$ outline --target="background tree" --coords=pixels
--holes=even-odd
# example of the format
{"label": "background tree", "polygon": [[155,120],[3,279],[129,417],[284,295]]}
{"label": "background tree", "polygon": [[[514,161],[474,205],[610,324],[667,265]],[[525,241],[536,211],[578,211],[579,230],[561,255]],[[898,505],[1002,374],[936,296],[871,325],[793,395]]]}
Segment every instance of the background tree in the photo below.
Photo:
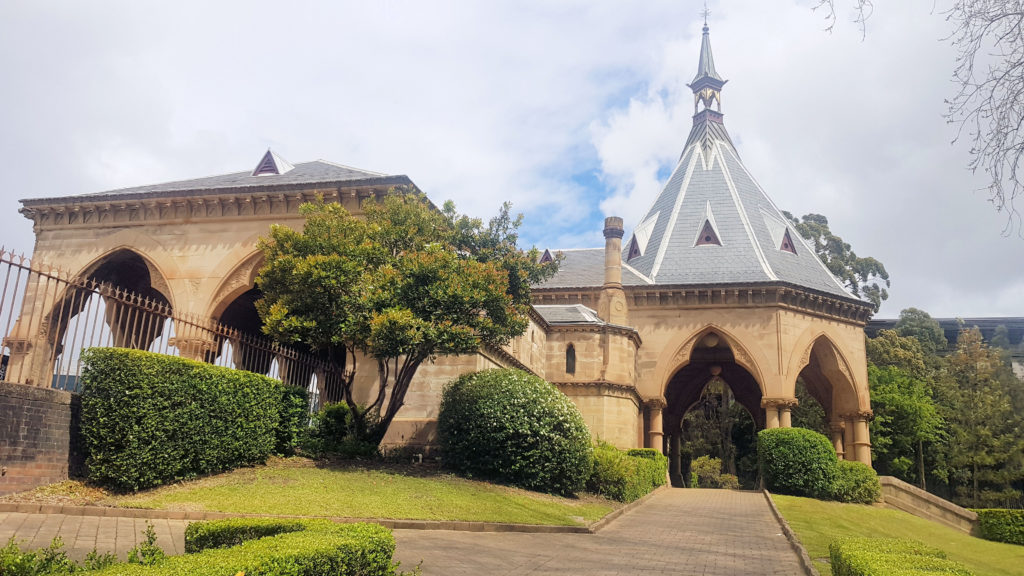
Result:
{"label": "background tree", "polygon": [[808,214],[798,219],[788,212],[782,212],[792,223],[800,235],[811,242],[816,253],[833,275],[841,281],[855,296],[867,299],[873,303],[876,312],[879,308],[882,302],[888,298],[887,289],[890,285],[889,276],[882,263],[872,257],[858,257],[849,244],[845,243],[841,238],[830,231],[827,218],[819,214]]}
{"label": "background tree", "polygon": [[937,320],[933,319],[927,312],[911,307],[901,311],[899,319],[895,326],[895,331],[901,336],[915,338],[920,344],[925,354],[933,354],[946,350],[948,343],[945,334]]}
{"label": "background tree", "polygon": [[938,441],[942,438],[942,420],[927,383],[896,366],[879,367],[869,363],[868,370],[871,401],[874,418],[871,423],[872,454],[877,469],[882,473],[888,473],[912,482],[915,476],[921,489],[926,489],[926,472],[924,456],[924,446]]}
{"label": "background tree", "polygon": [[[952,76],[956,91],[948,103],[947,121],[960,127],[956,139],[964,138],[971,143],[969,167],[973,171],[981,170],[987,175],[989,199],[999,212],[1006,211],[1008,216],[1005,232],[1016,230],[1024,233],[1021,216],[1014,203],[1024,192],[1024,173],[1020,172],[1024,158],[1024,6],[1020,0],[954,0],[944,14],[953,29],[948,39],[957,51]],[[840,5],[852,6],[855,21],[863,31],[873,8],[873,0],[851,0]],[[824,9],[830,30],[836,21],[836,0],[820,0],[814,9]]]}
{"label": "background tree", "polygon": [[1014,493],[1012,485],[1021,478],[1021,454],[1024,450],[1024,435],[1020,416],[1015,410],[1010,394],[1010,388],[1021,384],[997,352],[985,344],[978,328],[961,331],[955,352],[948,357],[948,377],[939,380],[936,390],[949,438],[947,445],[950,485],[965,504],[985,506],[988,493],[996,492],[1003,496]]}
{"label": "background tree", "polygon": [[[507,204],[489,225],[457,214],[451,203],[439,212],[421,195],[394,191],[381,201],[364,203],[364,219],[357,218],[339,205],[318,202],[302,206],[306,221],[302,232],[274,225],[269,236],[259,242],[267,260],[256,282],[265,296],[257,305],[267,334],[286,343],[302,343],[345,368],[341,384],[345,401],[365,426],[354,431],[368,441],[379,443],[401,406],[418,367],[437,356],[474,353],[482,346],[501,346],[526,329],[530,282],[554,274],[558,263],[538,264],[536,251],[524,252],[515,247],[517,220],[509,217]],[[378,385],[367,406],[359,406],[352,389],[359,351],[376,361]]]}

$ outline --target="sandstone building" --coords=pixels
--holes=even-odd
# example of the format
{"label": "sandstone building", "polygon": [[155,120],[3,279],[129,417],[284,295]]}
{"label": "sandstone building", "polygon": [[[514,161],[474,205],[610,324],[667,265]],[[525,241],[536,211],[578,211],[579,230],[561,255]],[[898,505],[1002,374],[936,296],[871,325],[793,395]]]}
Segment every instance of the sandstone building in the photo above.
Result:
{"label": "sandstone building", "polygon": [[[864,336],[872,305],[853,296],[834,278],[746,170],[724,124],[720,95],[726,81],[717,74],[705,25],[696,77],[690,85],[694,94],[693,126],[672,175],[641,221],[627,224],[615,216],[605,220],[603,249],[565,250],[559,273],[536,288],[529,330],[503,350],[485,350],[472,357],[443,358],[421,369],[385,442],[427,444],[433,440],[441,388],[458,373],[498,365],[523,367],[552,382],[576,402],[594,434],[621,447],[653,447],[671,452],[679,442],[681,421],[710,381],[725,382],[759,427],[790,427],[798,377],[823,407],[831,425],[832,441],[841,457],[870,464],[869,404]],[[269,150],[253,171],[81,196],[23,200],[22,213],[35,222],[35,259],[78,275],[115,283],[180,312],[220,321],[243,330],[257,330],[254,277],[262,260],[255,243],[273,223],[302,227],[298,206],[318,195],[358,213],[361,201],[400,186],[416,189],[410,178],[368,172],[320,161],[291,165]],[[33,327],[18,321],[3,340],[10,351],[8,373],[26,374],[22,383],[50,384],[54,350],[66,335],[59,321]],[[54,318],[53,301],[70,315],[77,304],[42,287],[26,292],[22,317]],[[207,360],[222,353],[221,341],[177,334],[173,343],[182,355]],[[130,333],[111,322],[116,342],[146,349],[160,332]],[[357,376],[366,395],[376,376],[362,371]]]}

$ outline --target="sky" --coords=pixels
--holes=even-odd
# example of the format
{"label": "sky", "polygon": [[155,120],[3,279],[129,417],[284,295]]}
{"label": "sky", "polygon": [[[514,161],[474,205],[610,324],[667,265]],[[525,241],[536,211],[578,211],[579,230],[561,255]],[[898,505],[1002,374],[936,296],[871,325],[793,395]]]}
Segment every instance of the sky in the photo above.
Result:
{"label": "sky", "polygon": [[[603,246],[602,218],[623,216],[628,236],[655,198],[681,152],[692,121],[692,95],[686,84],[696,73],[704,3],[691,0],[377,1],[48,1],[0,0],[0,244],[30,254],[33,243],[31,223],[17,213],[22,198],[64,196],[248,170],[252,170],[268,147],[292,163],[322,159],[373,171],[407,175],[437,204],[451,198],[464,213],[488,219],[505,200],[524,216],[521,245],[557,249]],[[728,81],[722,93],[726,125],[745,164],[777,206],[795,214],[820,213],[858,255],[880,259],[891,276],[890,296],[876,317],[892,318],[911,305],[939,317],[1024,316],[1024,237],[1005,233],[1007,216],[996,212],[981,189],[988,181],[966,169],[970,151],[944,117],[955,57],[940,0],[879,0],[862,36],[843,1],[832,33],[812,0],[710,0],[709,26],[717,71]]]}

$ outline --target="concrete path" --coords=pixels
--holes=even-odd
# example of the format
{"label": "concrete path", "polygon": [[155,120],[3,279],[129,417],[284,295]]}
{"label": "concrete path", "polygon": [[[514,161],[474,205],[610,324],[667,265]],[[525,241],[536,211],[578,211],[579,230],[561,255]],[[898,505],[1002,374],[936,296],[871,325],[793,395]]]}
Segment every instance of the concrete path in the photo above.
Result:
{"label": "concrete path", "polygon": [[[800,564],[761,493],[714,490],[671,489],[660,492],[640,506],[618,518],[596,534],[546,534],[395,530],[397,545],[396,557],[408,571],[422,560],[423,575],[604,575],[802,575]],[[143,539],[144,519],[68,516],[45,514],[0,513],[0,546],[12,535],[34,548],[46,546],[54,536],[61,535],[72,557],[79,558],[93,548],[115,551],[123,558],[128,549]],[[151,520],[158,535],[158,542],[168,553],[182,553],[185,520]]]}

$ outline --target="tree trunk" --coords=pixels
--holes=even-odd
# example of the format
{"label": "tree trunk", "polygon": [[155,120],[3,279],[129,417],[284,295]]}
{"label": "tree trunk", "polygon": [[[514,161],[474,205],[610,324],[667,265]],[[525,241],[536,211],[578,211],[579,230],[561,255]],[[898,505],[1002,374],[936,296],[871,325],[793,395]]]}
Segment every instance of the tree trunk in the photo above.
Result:
{"label": "tree trunk", "polygon": [[926,490],[926,475],[923,451],[923,440],[919,440],[917,448],[919,480],[919,486],[922,490]]}

